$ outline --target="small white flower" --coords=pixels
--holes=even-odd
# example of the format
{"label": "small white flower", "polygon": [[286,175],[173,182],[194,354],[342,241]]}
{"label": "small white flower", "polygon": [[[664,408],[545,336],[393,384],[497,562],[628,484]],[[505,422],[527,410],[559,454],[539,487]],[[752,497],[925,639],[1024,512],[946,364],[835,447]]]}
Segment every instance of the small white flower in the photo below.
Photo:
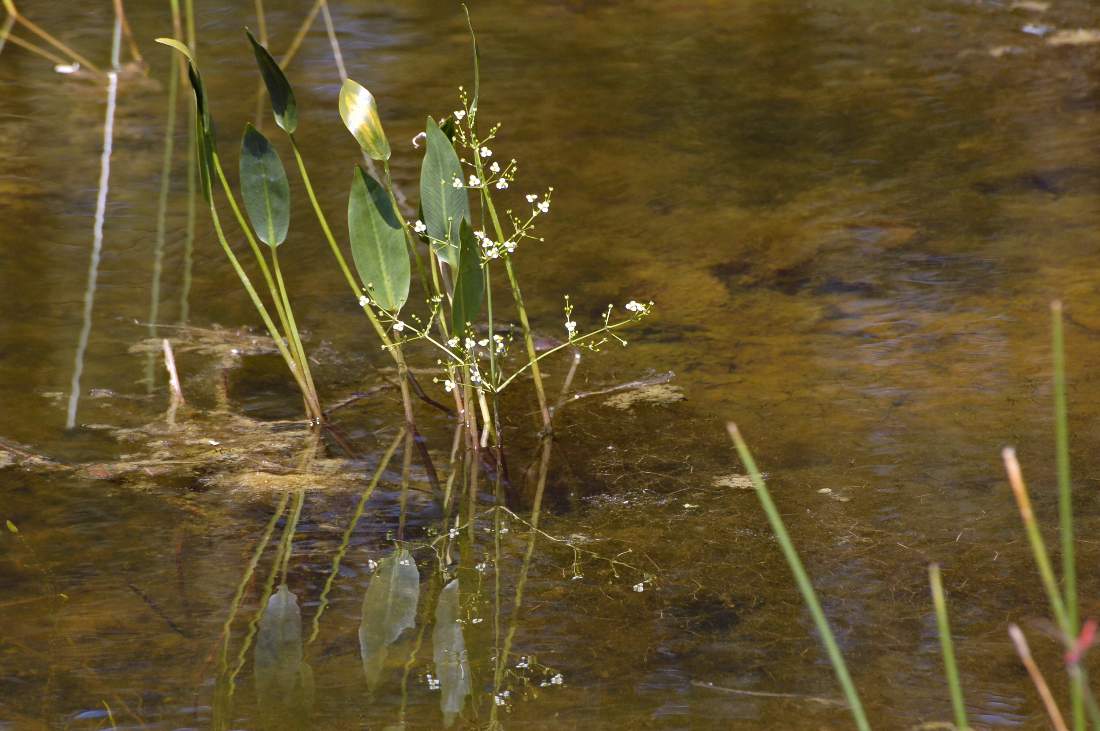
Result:
{"label": "small white flower", "polygon": [[358,299],[358,303],[360,307],[365,307],[370,304],[370,299],[365,295],[361,295]]}
{"label": "small white flower", "polygon": [[434,677],[430,674],[426,675],[426,680],[429,690],[439,690],[440,686],[440,680]]}
{"label": "small white flower", "polygon": [[496,173],[500,172],[500,167],[498,162],[494,161],[490,166],[490,168],[489,168],[491,172]]}
{"label": "small white flower", "polygon": [[483,573],[488,570],[488,564],[484,562],[476,564],[475,568],[478,572]]}
{"label": "small white flower", "polygon": [[494,701],[496,706],[502,706],[506,705],[506,698],[503,694],[498,694],[494,696]]}
{"label": "small white flower", "polygon": [[427,230],[427,226],[422,221],[418,219],[414,225],[414,231],[417,233],[422,233]]}
{"label": "small white flower", "polygon": [[486,158],[491,157],[493,153],[488,147],[482,146],[479,151],[479,153],[482,158]]}
{"label": "small white flower", "polygon": [[518,669],[524,669],[529,667],[529,663],[528,658],[525,656],[520,658],[515,667]]}
{"label": "small white flower", "polygon": [[473,232],[475,239],[480,240],[484,239],[486,236],[485,230],[478,230]]}
{"label": "small white flower", "polygon": [[625,305],[625,309],[629,311],[638,312],[643,312],[646,310],[646,306],[634,300],[632,300]]}
{"label": "small white flower", "polygon": [[483,622],[483,618],[478,617],[471,620],[471,624],[479,624]]}
{"label": "small white flower", "polygon": [[368,560],[367,566],[369,571],[373,571],[377,568],[378,564],[377,562],[372,559],[373,560]]}
{"label": "small white flower", "polygon": [[470,377],[471,383],[478,384],[482,382],[482,378],[479,370],[476,365],[472,367]]}
{"label": "small white flower", "polygon": [[486,257],[490,259],[495,259],[499,258],[500,254],[499,250],[495,248],[487,249],[485,252]]}
{"label": "small white flower", "polygon": [[452,348],[457,347],[459,343],[459,339],[456,337],[452,337],[447,341],[447,345]]}
{"label": "small white flower", "polygon": [[464,342],[465,350],[469,350],[473,349],[476,343],[472,338],[467,337]]}
{"label": "small white flower", "polygon": [[550,205],[549,200],[544,200],[537,204],[538,209],[543,213],[548,213]]}
{"label": "small white flower", "polygon": [[468,181],[469,187],[477,187],[481,185],[481,181],[478,177],[474,175],[470,175]]}
{"label": "small white flower", "polygon": [[458,528],[452,528],[454,527],[450,528],[448,532],[448,536],[453,539],[454,538],[455,538],[459,535],[459,531]]}
{"label": "small white flower", "polygon": [[453,391],[455,387],[455,382],[447,378],[444,382],[445,391],[449,393]]}
{"label": "small white flower", "polygon": [[510,240],[506,240],[503,244],[503,246],[508,253],[512,253],[516,250],[516,246],[517,246],[515,242]]}
{"label": "small white flower", "polygon": [[528,203],[533,203],[537,200],[538,196],[535,194],[528,194],[525,196]]}
{"label": "small white flower", "polygon": [[466,116],[466,112],[463,110],[455,110],[453,113],[454,118],[458,121],[460,121]]}
{"label": "small white flower", "polygon": [[452,182],[452,187],[457,189],[463,187],[463,182],[461,178],[455,177]]}
{"label": "small white flower", "polygon": [[504,178],[500,178],[496,183],[495,187],[502,190],[508,188],[508,181]]}
{"label": "small white flower", "polygon": [[395,321],[392,327],[395,332],[402,332],[405,327],[405,323],[399,320]]}
{"label": "small white flower", "polygon": [[582,574],[574,574],[571,578],[571,580],[581,580],[584,578]]}
{"label": "small white flower", "polygon": [[562,685],[564,681],[564,677],[560,672],[551,678],[550,682],[554,685]]}
{"label": "small white flower", "polygon": [[645,588],[644,582],[639,582],[632,587],[634,592],[640,593],[644,592]]}
{"label": "small white flower", "polygon": [[568,320],[565,323],[565,327],[570,337],[574,335],[577,325],[576,321]]}

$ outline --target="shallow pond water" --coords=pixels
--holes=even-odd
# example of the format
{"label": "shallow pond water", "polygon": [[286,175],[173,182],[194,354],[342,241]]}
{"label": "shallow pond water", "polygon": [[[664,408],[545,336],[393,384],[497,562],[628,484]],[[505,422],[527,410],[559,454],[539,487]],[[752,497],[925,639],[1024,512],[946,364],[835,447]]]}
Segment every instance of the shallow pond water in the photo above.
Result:
{"label": "shallow pond water", "polygon": [[[523,522],[487,511],[461,541],[461,605],[475,698],[457,724],[529,728],[849,728],[850,721],[788,571],[724,434],[724,421],[735,418],[752,446],[818,588],[876,728],[907,728],[951,718],[925,572],[932,560],[943,564],[968,708],[976,728],[1045,728],[1042,710],[1005,634],[1009,621],[1023,623],[1052,678],[1057,648],[1033,628],[1047,610],[999,463],[999,448],[1015,443],[1047,526],[1055,511],[1048,302],[1065,300],[1082,593],[1086,612],[1100,611],[1098,470],[1100,283],[1100,45],[1055,45],[1022,27],[1097,28],[1100,15],[1088,0],[1036,4],[968,1],[575,2],[473,4],[482,50],[482,115],[503,123],[497,154],[522,161],[516,199],[530,186],[555,185],[554,209],[541,230],[547,241],[519,258],[536,331],[561,335],[561,294],[570,293],[579,319],[595,321],[607,303],[652,298],[657,312],[619,348],[585,357],[574,389],[587,395],[561,412],[540,537],[528,569],[502,706],[493,706],[492,660],[497,631],[506,630],[530,532]],[[431,620],[455,611],[426,545],[448,529],[419,467],[403,493],[400,449],[356,520],[356,509],[399,425],[400,406],[383,358],[332,265],[301,190],[296,189],[286,267],[326,404],[369,393],[334,413],[350,451],[314,442],[299,422],[300,402],[266,345],[239,328],[259,325],[198,208],[189,263],[182,94],[154,331],[149,330],[169,54],[148,40],[171,32],[166,3],[131,0],[128,11],[155,81],[127,78],[120,83],[103,245],[72,430],[65,427],[86,299],[104,115],[104,90],[10,45],[0,55],[0,405],[2,515],[19,529],[0,538],[0,728],[80,728],[123,727],[439,728],[442,724]],[[394,150],[396,182],[414,191],[417,155],[408,144],[426,114],[446,114],[469,77],[468,39],[458,5],[421,1],[396,4],[331,3],[349,73],[376,93]],[[355,150],[334,109],[339,81],[319,19],[289,71],[302,107],[301,143],[332,219],[340,221]],[[253,4],[199,1],[199,51],[228,161],[237,131],[254,113],[257,78],[240,27],[254,22]],[[421,575],[419,616],[391,648],[373,691],[367,691],[358,634],[367,586],[401,534]],[[23,1],[25,14],[97,60],[108,56],[110,5]],[[286,693],[270,694],[273,613],[259,621],[269,594],[288,618],[297,604],[311,694],[297,669]],[[167,422],[168,391],[151,335],[173,338],[188,402]],[[272,47],[285,48],[310,4],[267,0]],[[518,466],[532,460],[533,400],[509,401]],[[446,464],[452,422],[424,407],[422,432],[437,464]],[[276,558],[286,502],[300,514],[284,571]],[[675,373],[650,400],[607,388]],[[530,497],[517,491],[507,505],[525,517]],[[568,367],[564,359],[546,367],[555,385]]]}

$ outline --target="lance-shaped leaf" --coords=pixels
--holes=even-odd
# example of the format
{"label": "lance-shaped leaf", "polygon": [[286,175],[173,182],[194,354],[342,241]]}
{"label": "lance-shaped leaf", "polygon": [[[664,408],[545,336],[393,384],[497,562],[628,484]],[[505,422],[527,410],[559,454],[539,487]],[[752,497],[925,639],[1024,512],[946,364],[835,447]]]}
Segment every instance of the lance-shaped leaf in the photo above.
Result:
{"label": "lance-shaped leaf", "polygon": [[402,228],[387,191],[372,177],[357,167],[353,179],[348,208],[348,227],[354,263],[362,282],[378,306],[393,313],[399,312],[408,298],[411,274],[409,258]]}
{"label": "lance-shaped leaf", "polygon": [[361,657],[369,689],[373,690],[378,684],[389,648],[406,629],[414,627],[420,587],[419,572],[409,551],[402,548],[380,561],[371,580],[364,598],[359,636]]}
{"label": "lance-shaped leaf", "polygon": [[254,230],[259,239],[273,248],[284,242],[288,232],[290,212],[289,195],[289,184],[285,170],[277,153],[266,137],[248,123],[242,141],[240,164],[240,184],[245,207]]}
{"label": "lance-shaped leaf", "polygon": [[213,152],[215,145],[214,132],[203,83],[190,49],[178,40],[163,37],[155,39],[157,42],[172,48],[184,56],[188,63],[188,76],[193,89],[196,103],[196,131],[198,163],[202,190],[205,199],[208,203],[212,203],[212,182]]}
{"label": "lance-shaped leaf", "polygon": [[313,703],[313,677],[311,668],[303,660],[303,648],[301,628],[301,612],[295,596],[284,583],[269,599],[260,619],[255,648],[255,678],[259,704],[264,716],[286,719],[286,713],[304,713]]}
{"label": "lance-shaped leaf", "polygon": [[479,315],[484,291],[484,274],[478,245],[468,222],[464,220],[460,225],[460,252],[457,275],[455,279],[452,303],[452,332],[460,338]]}
{"label": "lance-shaped leaf", "polygon": [[301,612],[295,596],[284,583],[269,599],[260,619],[255,649],[255,678],[260,699],[267,700],[292,693],[298,682],[302,660]]}
{"label": "lance-shaped leaf", "polygon": [[250,31],[246,29],[247,36],[251,44],[264,82],[268,90],[277,125],[289,134],[293,134],[297,127],[298,118],[294,93],[284,73],[278,63],[270,54],[254,37]]}
{"label": "lance-shaped leaf", "polygon": [[429,116],[426,123],[426,150],[421,170],[420,190],[423,219],[438,256],[454,270],[458,268],[460,242],[459,229],[462,221],[470,221],[471,217],[467,192],[463,186],[455,187],[454,180],[463,181],[463,169],[450,139]]}
{"label": "lance-shaped leaf", "polygon": [[459,582],[456,578],[446,585],[440,594],[435,614],[435,625],[433,631],[433,658],[441,692],[440,705],[446,727],[450,727],[463,708],[467,697],[471,691],[470,670],[460,616],[460,601]]}
{"label": "lance-shaped leaf", "polygon": [[346,79],[343,83],[339,96],[339,111],[344,124],[366,154],[374,160],[384,161],[390,158],[391,150],[380,120],[375,99],[369,90],[351,79]]}

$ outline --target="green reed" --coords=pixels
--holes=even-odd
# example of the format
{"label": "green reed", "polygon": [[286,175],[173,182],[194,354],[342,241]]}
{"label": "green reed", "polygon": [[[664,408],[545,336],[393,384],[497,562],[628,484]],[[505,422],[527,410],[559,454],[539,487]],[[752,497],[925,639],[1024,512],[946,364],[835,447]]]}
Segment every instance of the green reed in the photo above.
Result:
{"label": "green reed", "polygon": [[955,721],[957,731],[967,731],[969,726],[961,684],[956,663],[945,593],[943,586],[940,566],[932,563],[929,567],[929,577],[944,665],[944,673],[948,684]]}
{"label": "green reed", "polygon": [[861,731],[869,731],[870,727],[861,702],[841,652],[807,573],[796,550],[751,453],[736,425],[732,423],[727,424],[727,429],[741,460],[749,474],[756,492],[788,565],[794,576],[797,585],[810,612],[829,659],[846,698],[856,726]]}

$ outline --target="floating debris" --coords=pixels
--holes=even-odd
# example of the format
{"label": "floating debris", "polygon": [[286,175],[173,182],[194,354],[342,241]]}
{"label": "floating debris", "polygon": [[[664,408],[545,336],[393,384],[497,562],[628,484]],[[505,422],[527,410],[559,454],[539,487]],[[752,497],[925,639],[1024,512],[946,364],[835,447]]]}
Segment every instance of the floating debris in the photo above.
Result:
{"label": "floating debris", "polygon": [[1080,28],[1069,30],[1062,30],[1055,33],[1046,40],[1047,44],[1052,46],[1077,45],[1084,45],[1100,43],[1100,30],[1094,29],[1085,29]]}
{"label": "floating debris", "polygon": [[628,410],[639,404],[666,405],[687,399],[681,387],[667,384],[655,384],[617,394],[604,401],[604,405],[621,410]]}

